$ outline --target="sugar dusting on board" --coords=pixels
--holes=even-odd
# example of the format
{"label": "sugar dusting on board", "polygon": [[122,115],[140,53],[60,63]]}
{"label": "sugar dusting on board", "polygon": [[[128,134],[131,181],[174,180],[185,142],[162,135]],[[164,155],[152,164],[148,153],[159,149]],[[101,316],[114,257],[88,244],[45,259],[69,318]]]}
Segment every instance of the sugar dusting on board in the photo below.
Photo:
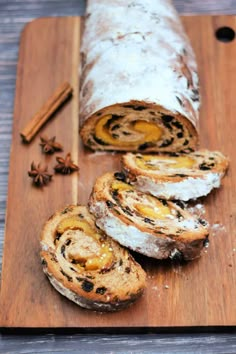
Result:
{"label": "sugar dusting on board", "polygon": [[215,223],[211,225],[210,226],[210,235],[213,237],[220,236],[224,236],[226,235],[226,231],[227,231],[225,226],[223,224],[219,223]]}
{"label": "sugar dusting on board", "polygon": [[[209,224],[209,229],[210,237],[225,236],[227,232],[226,226],[217,221],[214,223]],[[188,207],[188,211],[198,218],[201,218],[205,216],[206,212],[206,210],[203,204],[199,203],[195,204],[195,205]]]}
{"label": "sugar dusting on board", "polygon": [[109,152],[109,153],[108,155],[107,151],[94,151],[96,152],[92,152],[86,156],[91,159],[92,158],[93,160],[93,158],[97,159],[96,158],[101,156],[101,157],[109,155],[113,155],[111,156],[117,155],[117,152],[113,151],[115,152]]}

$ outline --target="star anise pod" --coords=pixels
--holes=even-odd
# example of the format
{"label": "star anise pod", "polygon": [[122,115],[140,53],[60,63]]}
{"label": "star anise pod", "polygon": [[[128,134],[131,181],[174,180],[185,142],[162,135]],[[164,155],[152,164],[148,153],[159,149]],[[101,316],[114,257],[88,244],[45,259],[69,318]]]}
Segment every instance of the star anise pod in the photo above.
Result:
{"label": "star anise pod", "polygon": [[40,166],[40,162],[37,167],[36,165],[33,161],[31,164],[31,169],[32,170],[28,171],[29,178],[30,176],[33,180],[33,182],[36,186],[43,187],[41,186],[48,184],[51,180],[52,176],[53,175],[48,173],[48,168],[47,166],[43,167]]}
{"label": "star anise pod", "polygon": [[65,158],[65,159],[61,157],[57,156],[56,159],[58,163],[54,168],[54,169],[57,173],[66,174],[70,174],[75,171],[78,171],[79,169],[79,168],[76,164],[75,165],[71,159],[71,155],[72,154],[68,153]]}
{"label": "star anise pod", "polygon": [[56,137],[57,136],[55,136],[51,138],[50,139],[45,136],[40,136],[40,140],[41,140],[40,146],[42,147],[42,152],[47,154],[51,154],[55,152],[55,151],[59,151],[63,150],[63,146],[59,143],[55,141]]}

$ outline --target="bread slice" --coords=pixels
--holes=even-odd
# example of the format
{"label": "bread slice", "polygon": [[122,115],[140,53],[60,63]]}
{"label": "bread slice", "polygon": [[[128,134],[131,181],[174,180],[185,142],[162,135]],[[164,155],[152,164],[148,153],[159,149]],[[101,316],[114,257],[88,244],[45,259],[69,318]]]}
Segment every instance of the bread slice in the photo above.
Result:
{"label": "bread slice", "polygon": [[55,213],[46,223],[42,231],[41,238],[41,254],[43,269],[45,273],[56,290],[77,304],[88,309],[103,311],[113,311],[121,309],[132,303],[143,293],[145,286],[145,272],[129,253],[129,252],[112,239],[108,237],[100,230],[96,228],[94,218],[85,206],[78,206],[70,205],[64,209]]}
{"label": "bread slice", "polygon": [[122,157],[122,168],[128,181],[141,191],[146,192],[158,197],[166,199],[179,199],[185,201],[207,195],[212,189],[220,186],[221,180],[225,173],[228,166],[228,159],[221,153],[217,151],[200,150],[188,154],[174,153],[170,154],[146,155],[128,153]]}
{"label": "bread slice", "polygon": [[124,176],[121,172],[116,173],[108,173],[98,178],[94,186],[89,202],[90,211],[96,216],[96,224],[110,236],[122,245],[147,256],[162,259],[172,257],[177,254],[182,256],[185,260],[190,260],[200,256],[201,251],[208,237],[208,228],[202,220],[199,220],[193,216],[186,210],[172,202],[159,199],[139,191],[132,186],[123,181]]}

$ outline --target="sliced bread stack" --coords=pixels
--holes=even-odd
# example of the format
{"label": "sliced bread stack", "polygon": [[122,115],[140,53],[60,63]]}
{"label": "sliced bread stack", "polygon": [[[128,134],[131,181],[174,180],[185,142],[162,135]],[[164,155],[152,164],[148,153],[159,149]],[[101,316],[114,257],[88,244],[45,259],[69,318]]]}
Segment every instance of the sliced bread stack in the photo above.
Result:
{"label": "sliced bread stack", "polygon": [[187,200],[208,194],[215,187],[219,187],[228,165],[228,159],[218,152],[210,152],[205,149],[189,154],[172,153],[159,155],[145,155],[128,153],[122,157],[122,171],[106,173],[96,180],[89,202],[89,208],[82,206],[68,206],[64,209],[55,213],[46,223],[41,234],[41,255],[43,270],[56,290],[77,304],[88,309],[100,311],[113,311],[122,309],[132,303],[143,294],[146,284],[146,273],[134,259],[125,247],[149,257],[160,259],[168,258],[188,261],[199,257],[203,248],[208,242],[209,228],[207,222],[191,214],[178,199]]}
{"label": "sliced bread stack", "polygon": [[200,150],[189,154],[174,153],[147,155],[128,153],[122,157],[122,172],[106,174],[97,179],[89,202],[90,210],[96,217],[96,224],[110,236],[123,245],[144,255],[160,259],[176,256],[189,260],[199,257],[205,244],[207,244],[209,231],[207,222],[192,215],[185,209],[180,207],[181,203],[173,203],[169,199],[186,201],[207,195],[214,188],[220,186],[221,179],[224,175],[228,166],[228,160],[224,155],[216,151]]}

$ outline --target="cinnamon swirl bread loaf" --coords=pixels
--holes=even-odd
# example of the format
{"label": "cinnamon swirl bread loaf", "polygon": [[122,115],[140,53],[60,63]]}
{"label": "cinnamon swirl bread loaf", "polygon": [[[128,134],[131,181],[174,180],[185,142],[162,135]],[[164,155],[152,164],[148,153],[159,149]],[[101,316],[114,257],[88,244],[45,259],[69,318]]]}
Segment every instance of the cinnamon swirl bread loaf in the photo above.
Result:
{"label": "cinnamon swirl bread loaf", "polygon": [[170,0],[112,0],[88,0],[81,49],[81,83],[80,106],[81,134],[84,144],[94,150],[153,151],[192,151],[196,147],[198,139],[197,129],[198,125],[199,93],[197,67],[193,51],[177,14]]}
{"label": "cinnamon swirl bread loaf", "polygon": [[137,264],[128,251],[119,245],[100,230],[96,228],[94,218],[84,206],[75,206],[71,205],[62,210],[57,212],[48,220],[43,229],[41,237],[41,255],[44,272],[48,277],[52,285],[63,295],[77,304],[88,309],[103,311],[113,311],[121,309],[132,303],[142,294],[145,287],[145,273],[139,264]]}

